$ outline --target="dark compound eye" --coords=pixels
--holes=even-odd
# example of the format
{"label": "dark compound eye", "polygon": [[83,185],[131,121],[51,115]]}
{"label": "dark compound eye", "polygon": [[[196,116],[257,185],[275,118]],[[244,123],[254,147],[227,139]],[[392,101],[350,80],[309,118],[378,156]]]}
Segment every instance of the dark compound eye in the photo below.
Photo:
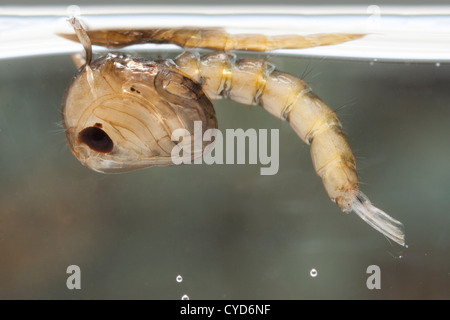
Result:
{"label": "dark compound eye", "polygon": [[97,127],[87,127],[80,132],[78,137],[80,141],[90,147],[92,150],[103,153],[108,153],[112,151],[114,144],[110,137],[101,129]]}

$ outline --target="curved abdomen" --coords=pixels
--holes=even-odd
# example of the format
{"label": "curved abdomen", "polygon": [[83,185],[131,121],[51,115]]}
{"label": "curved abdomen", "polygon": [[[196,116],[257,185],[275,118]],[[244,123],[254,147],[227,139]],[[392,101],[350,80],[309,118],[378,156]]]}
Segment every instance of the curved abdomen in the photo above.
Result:
{"label": "curved abdomen", "polygon": [[259,104],[276,117],[288,121],[293,129],[303,141],[311,146],[312,159],[315,170],[322,180],[329,197],[344,211],[353,211],[375,229],[401,245],[405,245],[405,236],[402,223],[391,217],[383,211],[374,206],[370,201],[359,189],[355,158],[343,133],[341,125],[335,113],[319,98],[315,95],[304,81],[286,73],[277,71],[272,65],[263,60],[253,59],[242,59],[236,60],[235,56],[218,52],[199,57],[191,53],[184,53],[175,60],[180,69],[202,84],[203,88],[210,97],[214,99],[225,97],[247,105]]}
{"label": "curved abdomen", "polygon": [[350,210],[348,195],[353,190],[358,190],[358,180],[355,166],[356,162],[352,152],[342,131],[340,123],[335,113],[319,98],[315,95],[304,81],[289,74],[275,70],[272,64],[260,59],[242,59],[236,60],[234,55],[230,55],[222,52],[205,55],[200,57],[192,53],[186,52],[174,60],[180,69],[201,83],[203,88],[212,100],[224,97],[248,105],[260,105],[274,116],[287,121],[302,140],[311,146],[311,152],[313,164],[317,173],[322,179],[329,197],[339,205],[341,209],[346,211]]}

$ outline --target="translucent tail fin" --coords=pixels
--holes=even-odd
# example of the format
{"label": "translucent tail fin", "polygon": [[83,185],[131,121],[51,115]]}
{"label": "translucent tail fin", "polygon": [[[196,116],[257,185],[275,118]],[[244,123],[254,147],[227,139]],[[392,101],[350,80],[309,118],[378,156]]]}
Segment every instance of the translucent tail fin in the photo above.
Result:
{"label": "translucent tail fin", "polygon": [[405,247],[405,239],[404,228],[402,223],[394,219],[387,214],[383,211],[374,206],[367,197],[360,190],[352,203],[352,210],[357,214],[372,227],[397,243]]}

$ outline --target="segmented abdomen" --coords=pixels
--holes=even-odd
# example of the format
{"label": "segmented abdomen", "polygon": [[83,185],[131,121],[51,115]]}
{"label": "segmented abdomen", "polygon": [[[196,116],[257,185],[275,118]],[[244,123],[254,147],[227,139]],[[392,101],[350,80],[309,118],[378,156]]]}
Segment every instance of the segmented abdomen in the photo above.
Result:
{"label": "segmented abdomen", "polygon": [[315,95],[304,81],[289,74],[278,71],[269,63],[263,60],[255,59],[240,59],[236,60],[235,56],[220,52],[200,56],[187,52],[176,58],[175,62],[181,70],[199,82],[211,99],[218,99],[224,97],[248,105],[258,104],[276,117],[288,121],[294,130],[304,142],[311,145],[312,160],[317,173],[322,179],[326,190],[330,198],[338,204],[343,211],[351,210],[351,199],[358,190],[358,180],[355,166],[356,162],[352,152],[342,131],[340,123],[335,113],[319,98]]}

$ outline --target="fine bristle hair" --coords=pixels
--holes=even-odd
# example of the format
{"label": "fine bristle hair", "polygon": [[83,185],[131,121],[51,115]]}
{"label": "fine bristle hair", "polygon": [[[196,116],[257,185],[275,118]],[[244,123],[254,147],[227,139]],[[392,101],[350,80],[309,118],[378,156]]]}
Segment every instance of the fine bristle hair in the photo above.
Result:
{"label": "fine bristle hair", "polygon": [[405,237],[404,228],[402,223],[394,219],[387,214],[383,211],[374,206],[367,197],[359,190],[356,196],[352,203],[352,210],[372,227],[390,239],[403,246],[405,246]]}

